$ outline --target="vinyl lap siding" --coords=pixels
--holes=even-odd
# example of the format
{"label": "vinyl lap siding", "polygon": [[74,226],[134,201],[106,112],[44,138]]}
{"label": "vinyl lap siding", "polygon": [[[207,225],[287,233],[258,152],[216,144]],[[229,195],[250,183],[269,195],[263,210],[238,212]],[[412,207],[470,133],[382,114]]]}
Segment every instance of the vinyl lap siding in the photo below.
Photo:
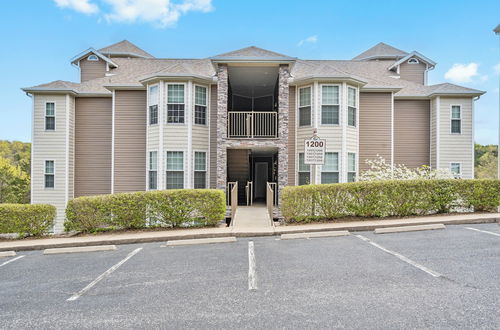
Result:
{"label": "vinyl lap siding", "polygon": [[209,116],[210,126],[210,134],[209,132],[210,140],[210,150],[209,177],[210,181],[209,186],[211,188],[216,188],[217,174],[217,122],[217,86],[212,84],[210,91],[210,112]]}
{"label": "vinyl lap siding", "polygon": [[75,112],[76,104],[75,97],[71,96],[69,99],[70,110],[69,113],[69,133],[68,138],[69,136],[68,151],[68,170],[69,168],[68,177],[68,200],[74,198],[74,183],[75,175],[74,171],[75,157],[75,116],[76,116]]}
{"label": "vinyl lap siding", "polygon": [[430,165],[429,161],[430,147],[430,104],[428,100],[399,100],[394,102],[394,150],[395,164],[403,164],[409,167],[415,168],[424,165]]}
{"label": "vinyl lap siding", "polygon": [[410,81],[421,84],[425,84],[425,75],[426,65],[422,63],[414,64],[404,63],[400,65],[400,78],[405,80]]}
{"label": "vinyl lap siding", "polygon": [[79,62],[80,68],[81,82],[87,81],[92,79],[104,77],[106,72],[106,62],[100,59],[97,61],[89,61],[85,58]]}
{"label": "vinyl lap siding", "polygon": [[437,148],[436,141],[436,133],[437,135],[436,128],[436,98],[435,98],[430,101],[430,108],[431,106],[430,113],[430,166],[433,168],[437,167],[436,166],[436,150],[437,152],[436,146]]}
{"label": "vinyl lap siding", "polygon": [[75,151],[75,197],[82,196],[104,194],[109,194],[111,190],[112,118],[112,98],[76,98],[76,104]]}
{"label": "vinyl lap siding", "polygon": [[[440,123],[439,168],[450,168],[450,162],[461,162],[462,178],[473,178],[473,145],[472,126],[473,122],[472,113],[472,98],[458,98],[440,97]],[[461,105],[462,113],[462,129],[461,134],[451,134],[451,105]]]}
{"label": "vinyl lap siding", "polygon": [[145,190],[146,176],[146,91],[115,91],[115,133],[114,140],[115,144],[114,148],[114,193],[122,192],[141,191]]}
{"label": "vinyl lap siding", "polygon": [[389,163],[391,162],[391,100],[392,96],[391,93],[370,93],[362,92],[360,95],[359,128],[359,166],[360,172],[369,168],[365,161],[367,159],[375,159],[378,155],[382,157]]}
{"label": "vinyl lap siding", "polygon": [[[63,223],[65,218],[66,196],[66,95],[43,95],[35,94],[33,97],[34,106],[33,121],[33,146],[32,169],[32,204],[49,204],[54,205],[57,209],[56,222],[54,228],[55,231],[59,232],[63,230]],[[46,102],[55,102],[55,107],[56,127],[55,131],[45,131],[45,106]],[[44,174],[45,160],[55,160],[55,183],[54,188],[44,188]]]}
{"label": "vinyl lap siding", "polygon": [[296,185],[296,122],[296,87],[292,85],[289,89],[289,126],[288,141],[287,145],[288,151],[288,185]]}

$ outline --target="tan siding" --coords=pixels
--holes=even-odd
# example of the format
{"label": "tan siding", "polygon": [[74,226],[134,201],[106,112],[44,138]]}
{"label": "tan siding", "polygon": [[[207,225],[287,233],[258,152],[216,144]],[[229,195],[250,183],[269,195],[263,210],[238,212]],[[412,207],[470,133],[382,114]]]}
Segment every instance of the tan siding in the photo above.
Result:
{"label": "tan siding", "polygon": [[[450,98],[440,97],[440,119],[439,164],[439,168],[450,168],[450,162],[461,162],[462,178],[473,178],[473,158],[472,154],[473,150],[472,137],[472,98]],[[462,129],[461,134],[451,134],[451,105],[461,105],[462,113]]]}
{"label": "tan siding", "polygon": [[81,82],[87,81],[92,79],[104,77],[106,72],[106,62],[100,59],[97,61],[88,61],[86,58],[79,61],[80,67]]}
{"label": "tan siding", "polygon": [[74,174],[75,152],[75,115],[76,117],[75,110],[76,105],[75,102],[75,97],[71,96],[69,100],[70,109],[69,114],[69,133],[68,138],[69,136],[68,151],[68,167],[69,171],[68,176],[68,200],[73,199],[74,197],[74,178],[75,178]]}
{"label": "tan siding", "polygon": [[435,98],[431,100],[430,125],[430,166],[433,168],[437,167],[436,166],[436,100]]}
{"label": "tan siding", "polygon": [[120,192],[141,191],[145,190],[146,176],[146,91],[115,91],[115,134],[114,139],[115,143],[114,166],[114,193]]}
{"label": "tan siding", "polygon": [[[54,205],[57,209],[56,222],[54,228],[56,232],[63,231],[63,223],[65,218],[66,178],[66,95],[42,95],[36,94],[33,98],[34,105],[33,132],[32,184],[32,197],[31,204],[37,204],[44,203]],[[46,102],[55,102],[55,107],[56,127],[55,131],[45,131],[45,106]],[[54,188],[44,188],[44,172],[45,160],[54,160],[55,164],[55,184]]]}
{"label": "tan siding", "polygon": [[210,176],[210,185],[209,183],[210,188],[216,188],[217,172],[217,86],[212,84],[211,88],[210,105],[210,113],[209,117],[210,125],[210,162],[209,166]]}
{"label": "tan siding", "polygon": [[296,87],[292,85],[289,89],[289,121],[288,146],[287,144],[288,152],[288,185],[296,185],[295,179],[296,179],[296,142]]}
{"label": "tan siding", "polygon": [[400,100],[394,102],[394,150],[395,164],[403,164],[409,167],[418,167],[422,165],[429,165],[430,141],[430,105],[428,100]]}
{"label": "tan siding", "polygon": [[75,157],[75,197],[90,195],[107,194],[111,192],[111,174],[112,132],[112,98],[76,98]]}
{"label": "tan siding", "polygon": [[400,65],[400,78],[406,80],[414,82],[421,84],[425,84],[425,75],[426,65],[422,63],[414,64],[409,64],[405,62]]}
{"label": "tan siding", "polygon": [[391,162],[391,93],[370,93],[362,92],[360,95],[359,128],[359,167],[360,171],[368,169],[365,159],[372,159],[376,158],[377,154],[384,158],[387,162]]}

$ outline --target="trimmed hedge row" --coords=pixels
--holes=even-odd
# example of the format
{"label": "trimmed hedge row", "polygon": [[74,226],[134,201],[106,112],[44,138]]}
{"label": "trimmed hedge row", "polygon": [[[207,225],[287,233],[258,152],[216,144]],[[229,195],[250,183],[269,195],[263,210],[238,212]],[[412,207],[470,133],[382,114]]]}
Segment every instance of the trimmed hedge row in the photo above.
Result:
{"label": "trimmed hedge row", "polygon": [[0,233],[16,233],[22,236],[39,236],[48,233],[53,225],[56,214],[56,209],[54,206],[45,204],[0,204]]}
{"label": "trimmed hedge row", "polygon": [[226,208],[224,191],[209,189],[180,189],[178,190],[171,190],[123,193],[75,198],[68,203],[66,211],[65,231],[73,230],[87,232],[103,229],[137,229],[149,227],[213,226],[225,217]]}
{"label": "trimmed hedge row", "polygon": [[494,212],[500,204],[500,180],[462,180],[450,179],[448,180],[404,180],[370,181],[350,183],[311,185],[287,187],[283,190],[282,197],[281,211],[285,219],[290,222],[304,222],[318,220],[330,220],[349,216],[360,217],[377,217],[425,215],[467,210]]}

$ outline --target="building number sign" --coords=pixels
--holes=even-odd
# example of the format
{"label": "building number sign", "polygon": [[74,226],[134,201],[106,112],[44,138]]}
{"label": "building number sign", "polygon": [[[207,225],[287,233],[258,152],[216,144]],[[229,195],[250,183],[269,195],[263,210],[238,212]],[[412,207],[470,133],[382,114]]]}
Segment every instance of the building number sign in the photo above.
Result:
{"label": "building number sign", "polygon": [[313,137],[304,141],[304,163],[308,165],[323,165],[324,163],[326,144],[325,140],[321,139],[314,133]]}

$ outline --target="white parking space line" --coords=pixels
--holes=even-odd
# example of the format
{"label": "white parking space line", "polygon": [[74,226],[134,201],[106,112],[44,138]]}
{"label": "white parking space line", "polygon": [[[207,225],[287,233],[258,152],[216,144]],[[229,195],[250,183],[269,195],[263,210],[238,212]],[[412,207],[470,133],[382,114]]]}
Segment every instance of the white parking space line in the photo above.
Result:
{"label": "white parking space line", "polygon": [[142,248],[138,248],[136,249],[130,253],[122,260],[118,263],[113,266],[105,272],[98,277],[84,288],[77,293],[74,294],[74,295],[67,299],[67,301],[74,301],[76,300],[85,293],[89,290],[100,281],[111,274],[112,273],[127,261],[140,251],[142,250]]}
{"label": "white parking space line", "polygon": [[500,234],[488,231],[480,230],[475,228],[469,227],[465,227],[465,229],[471,230],[479,232],[488,234],[496,236],[500,236]]}
{"label": "white parking space line", "polygon": [[255,242],[251,241],[248,244],[248,256],[249,262],[248,283],[248,290],[257,290],[256,266],[255,254],[254,249],[254,243]]}
{"label": "white parking space line", "polygon": [[389,250],[378,244],[372,241],[366,237],[361,235],[353,235],[360,239],[378,248],[387,253],[392,255],[409,264],[429,274],[434,277],[440,277],[443,275],[430,269],[396,252]]}
{"label": "white parking space line", "polygon": [[4,266],[10,263],[20,259],[24,257],[24,255],[20,255],[22,256],[19,256],[4,262],[5,263],[0,264],[0,267]]}

